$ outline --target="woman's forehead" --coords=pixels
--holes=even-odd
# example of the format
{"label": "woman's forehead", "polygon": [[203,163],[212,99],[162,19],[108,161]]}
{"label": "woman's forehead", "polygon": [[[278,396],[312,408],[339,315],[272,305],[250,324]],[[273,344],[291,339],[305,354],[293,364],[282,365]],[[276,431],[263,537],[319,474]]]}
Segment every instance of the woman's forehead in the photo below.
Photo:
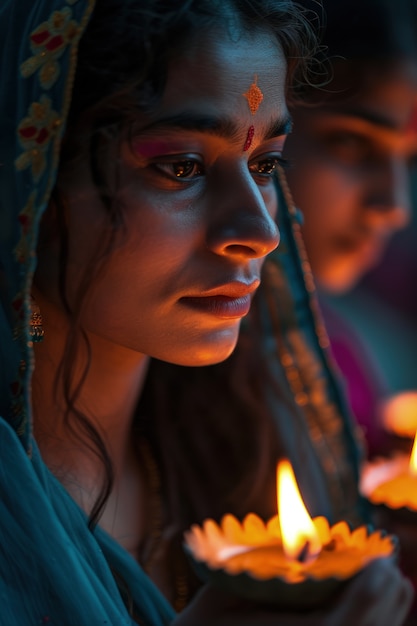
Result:
{"label": "woman's forehead", "polygon": [[170,65],[166,86],[160,105],[156,111],[156,115],[183,115],[187,111],[196,115],[200,113],[209,117],[218,117],[223,112],[229,111],[228,117],[246,113],[255,119],[268,110],[279,108],[285,110],[286,61],[282,51],[275,38],[266,32],[261,34],[253,35],[242,34],[236,41],[225,34],[221,39],[208,35],[195,49],[193,54],[188,54]]}

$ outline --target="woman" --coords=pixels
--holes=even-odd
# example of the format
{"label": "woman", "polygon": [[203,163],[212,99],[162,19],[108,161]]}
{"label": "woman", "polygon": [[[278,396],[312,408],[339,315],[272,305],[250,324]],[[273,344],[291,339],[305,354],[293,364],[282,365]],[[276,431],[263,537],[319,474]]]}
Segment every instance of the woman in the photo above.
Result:
{"label": "woman", "polygon": [[[249,607],[208,588],[178,618],[138,565],[142,549],[147,547],[151,520],[145,456],[137,450],[134,419],[150,357],[184,366],[206,366],[226,359],[236,345],[240,325],[258,286],[264,257],[277,246],[279,237],[275,222],[278,200],[274,178],[290,123],[284,93],[298,65],[293,60],[310,53],[306,25],[287,2],[173,2],[58,0],[4,2],[0,12],[3,46],[17,52],[2,69],[1,160],[2,217],[1,278],[2,365],[1,370],[1,599],[0,623],[5,626],[28,624],[168,624],[201,626],[212,624],[309,624],[310,618]],[[343,625],[358,614],[358,623],[369,623],[369,614],[389,616],[390,624],[400,624],[409,602],[410,590],[392,564],[383,561],[364,571],[342,600],[319,617]],[[361,591],[366,607],[357,609],[351,600]],[[381,586],[390,590],[376,603]],[[40,338],[33,361],[32,341]]]}
{"label": "woman", "polygon": [[[379,409],[388,390],[377,364],[344,317],[339,315],[326,296],[347,293],[381,258],[391,237],[410,221],[410,174],[417,150],[416,114],[417,98],[417,54],[416,5],[413,0],[400,0],[394,3],[387,0],[323,0],[323,44],[330,60],[331,81],[322,89],[306,93],[309,106],[296,106],[291,109],[295,130],[286,145],[286,156],[293,165],[288,172],[288,178],[296,203],[304,214],[303,235],[309,259],[319,290],[334,355],[346,380],[353,410],[364,431],[370,455],[387,451],[389,444],[378,423]],[[302,6],[317,8],[317,3],[303,0]]]}

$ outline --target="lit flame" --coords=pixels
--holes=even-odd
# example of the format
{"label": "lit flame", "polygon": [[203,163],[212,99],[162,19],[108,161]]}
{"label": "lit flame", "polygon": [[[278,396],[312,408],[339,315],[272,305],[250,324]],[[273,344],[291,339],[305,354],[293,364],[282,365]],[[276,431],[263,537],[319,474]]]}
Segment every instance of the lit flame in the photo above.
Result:
{"label": "lit flame", "polygon": [[409,469],[411,474],[416,475],[417,475],[417,432],[416,434],[410,458]]}
{"label": "lit flame", "polygon": [[287,459],[279,462],[277,469],[277,494],[279,518],[284,552],[289,559],[302,561],[311,560],[317,556],[321,549],[322,545],[317,531],[311,518],[308,513],[301,497],[291,465]]}

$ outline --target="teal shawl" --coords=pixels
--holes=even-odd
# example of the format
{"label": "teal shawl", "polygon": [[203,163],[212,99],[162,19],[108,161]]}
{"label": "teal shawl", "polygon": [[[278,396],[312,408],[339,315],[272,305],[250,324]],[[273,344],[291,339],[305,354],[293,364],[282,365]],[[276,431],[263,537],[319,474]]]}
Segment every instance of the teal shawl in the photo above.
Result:
{"label": "teal shawl", "polygon": [[86,517],[44,465],[34,442],[31,429],[30,384],[33,362],[32,347],[29,336],[30,288],[36,261],[35,250],[39,222],[55,180],[59,149],[69,105],[78,42],[85,28],[94,5],[94,0],[2,0],[0,7],[0,395],[0,626],[101,626],[105,625],[126,626],[133,624],[124,605],[112,574],[114,569],[129,586],[136,612],[144,623],[161,626],[173,620],[173,611],[135,561],[107,535],[98,529],[93,533],[88,530]]}

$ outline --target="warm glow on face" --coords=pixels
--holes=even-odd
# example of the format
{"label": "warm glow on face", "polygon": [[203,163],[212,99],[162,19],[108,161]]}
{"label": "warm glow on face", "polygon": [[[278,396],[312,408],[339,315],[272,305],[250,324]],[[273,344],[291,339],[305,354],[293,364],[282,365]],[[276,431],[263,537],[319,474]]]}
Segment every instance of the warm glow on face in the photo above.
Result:
{"label": "warm glow on face", "polygon": [[279,519],[282,536],[283,549],[286,555],[289,559],[306,561],[315,557],[320,551],[322,546],[316,529],[308,513],[301,497],[291,465],[288,460],[283,460],[278,464],[277,471],[277,495]]}
{"label": "warm glow on face", "polygon": [[417,433],[416,433],[410,459],[409,470],[410,468],[410,473],[414,475],[417,475]]}

